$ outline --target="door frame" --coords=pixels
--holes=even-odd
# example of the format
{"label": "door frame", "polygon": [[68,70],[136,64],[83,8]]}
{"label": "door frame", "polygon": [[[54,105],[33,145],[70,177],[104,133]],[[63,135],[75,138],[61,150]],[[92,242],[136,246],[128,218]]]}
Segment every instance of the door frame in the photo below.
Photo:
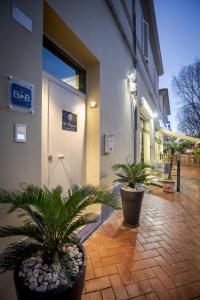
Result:
{"label": "door frame", "polygon": [[[48,180],[49,168],[48,158],[49,150],[49,140],[48,142],[49,134],[49,82],[51,82],[63,88],[69,92],[76,95],[85,100],[86,104],[84,105],[87,105],[87,95],[80,91],[74,88],[68,84],[62,81],[57,79],[51,75],[44,71],[42,73],[42,113],[41,117],[42,121],[42,135],[41,133],[42,140],[41,138],[42,152],[41,159],[42,159],[41,163],[42,169],[41,173],[42,175],[42,185],[46,185],[48,188],[49,184]],[[86,127],[87,117],[87,109],[85,109],[85,125]],[[85,137],[85,145],[86,143],[86,135]]]}

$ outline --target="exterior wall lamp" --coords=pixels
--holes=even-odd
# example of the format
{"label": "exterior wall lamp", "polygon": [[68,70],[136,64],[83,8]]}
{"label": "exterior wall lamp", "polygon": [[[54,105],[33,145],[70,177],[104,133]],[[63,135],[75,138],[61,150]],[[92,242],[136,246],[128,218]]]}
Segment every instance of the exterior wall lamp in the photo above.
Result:
{"label": "exterior wall lamp", "polygon": [[136,71],[134,68],[132,71],[128,73],[127,78],[128,78],[128,82],[129,92],[135,96],[136,96],[136,89],[137,91],[136,82]]}
{"label": "exterior wall lamp", "polygon": [[152,115],[153,118],[157,118],[158,116],[157,112],[154,112]]}
{"label": "exterior wall lamp", "polygon": [[134,80],[132,81],[136,82],[136,71],[134,68],[133,70],[129,72],[127,76],[129,80]]}
{"label": "exterior wall lamp", "polygon": [[90,108],[96,108],[98,106],[96,101],[91,101],[90,104]]}

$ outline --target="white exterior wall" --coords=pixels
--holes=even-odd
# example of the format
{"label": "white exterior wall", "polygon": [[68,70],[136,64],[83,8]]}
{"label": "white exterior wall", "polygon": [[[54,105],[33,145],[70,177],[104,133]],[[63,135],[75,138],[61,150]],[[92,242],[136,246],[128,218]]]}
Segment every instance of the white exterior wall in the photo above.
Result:
{"label": "white exterior wall", "polygon": [[[9,0],[0,2],[1,17],[0,22],[0,38],[2,42],[1,49],[0,64],[1,68],[0,87],[0,164],[1,168],[0,181],[0,187],[9,189],[18,188],[21,181],[40,185],[46,183],[44,179],[47,162],[47,151],[44,144],[43,132],[45,128],[44,121],[47,117],[47,105],[42,98],[42,47],[43,25],[43,6],[46,1]],[[111,168],[116,163],[133,161],[134,153],[134,123],[133,110],[127,84],[127,75],[133,68],[133,58],[104,0],[70,0],[64,1],[48,0],[49,4],[63,20],[73,33],[84,45],[85,52],[82,57],[88,52],[92,61],[91,65],[85,66],[81,60],[76,60],[87,70],[88,88],[86,125],[87,129],[86,149],[90,159],[90,172],[86,171],[86,182],[97,184],[101,182],[109,186],[113,185],[114,173]],[[153,54],[149,45],[149,60],[148,64],[150,80],[140,53],[137,48],[138,67],[137,72],[137,91],[138,129],[136,134],[137,150],[137,160],[139,160],[139,146],[140,110],[141,98],[144,97],[153,111],[159,112],[159,101],[156,87],[152,85],[154,68]],[[27,81],[35,85],[35,114],[28,114],[11,112],[5,107],[8,99],[7,90],[7,75],[13,75],[20,79]],[[11,3],[16,4],[33,21],[33,33],[29,32],[11,18]],[[27,124],[27,144],[17,144],[13,142],[13,125],[18,122]],[[133,46],[133,37],[120,1],[113,0],[115,7],[129,43]],[[141,24],[142,10],[140,4],[140,0],[136,0],[136,19],[137,37],[141,48]],[[108,155],[104,155],[104,134],[114,134],[114,151]],[[154,122],[151,118],[150,122],[151,132],[151,160],[154,160]],[[90,100],[96,100],[99,107],[93,110],[88,109]],[[132,0],[126,0],[127,7],[132,18]],[[66,47],[71,43],[61,31],[60,36],[63,40]],[[76,59],[79,48],[73,52],[66,53]],[[15,223],[17,219],[13,218],[9,223]],[[54,31],[54,23],[49,25]],[[87,144],[87,139],[90,139],[90,145]]]}
{"label": "white exterior wall", "polygon": [[[41,49],[43,14],[43,1],[40,0],[36,1],[30,11],[30,2],[25,0],[8,1],[0,1],[0,36],[1,44],[0,67],[0,188],[9,189],[19,189],[19,183],[41,184],[41,101],[42,79],[42,47]],[[11,111],[8,108],[8,75],[12,75],[20,79],[29,82],[35,86],[35,93],[34,114]],[[11,18],[11,12],[12,3],[22,10],[33,22],[33,32],[31,33]],[[24,123],[27,127],[27,143],[14,143],[14,123]],[[17,217],[17,213],[10,215],[4,214],[1,210],[0,219],[0,227],[6,224],[13,225],[19,224],[22,221]],[[16,241],[19,237],[9,237],[1,239],[0,244],[0,251],[9,243]]]}
{"label": "white exterior wall", "polygon": [[[141,98],[144,97],[148,104],[151,108],[153,113],[156,112],[161,118],[162,116],[160,106],[158,90],[159,77],[155,69],[155,64],[152,50],[151,45],[149,39],[148,46],[148,62],[145,61],[142,54],[142,27],[143,13],[140,0],[135,0],[136,10],[136,34],[138,43],[137,44],[137,58],[139,67],[137,69],[137,91],[138,113],[138,124],[140,123],[140,116]],[[151,140],[150,141],[150,157],[152,162],[154,161],[155,145],[154,141],[155,131],[155,119],[149,118],[151,132],[150,135]],[[140,161],[140,137],[139,130],[140,126],[138,125],[137,138],[137,160]],[[156,84],[153,83],[156,82]]]}
{"label": "white exterior wall", "polygon": [[[134,123],[130,97],[127,86],[127,74],[133,67],[133,59],[111,14],[105,1],[93,0],[81,1],[83,0],[64,1],[48,0],[49,4],[96,58],[99,63],[95,75],[99,82],[98,87],[91,92],[98,100],[100,112],[100,132],[99,137],[101,141],[100,157],[95,158],[100,161],[100,180],[111,186],[114,174],[110,169],[114,163],[133,160],[134,138]],[[43,1],[34,1],[16,0],[12,2],[20,7],[33,21],[33,33],[29,32],[11,18],[11,1],[2,1],[1,5],[4,17],[0,21],[4,29],[1,33],[1,38],[4,42],[1,57],[1,72],[4,77],[0,82],[1,88],[1,101],[6,99],[5,88],[5,76],[12,74],[35,85],[35,114],[31,115],[11,112],[2,108],[5,104],[1,103],[1,157],[1,170],[0,187],[11,188],[17,187],[20,182],[42,183],[42,145],[41,125],[42,115],[41,103],[42,85],[42,42],[43,26],[42,22],[43,12]],[[140,53],[137,48],[138,69],[137,75],[138,123],[139,129],[139,113],[141,97],[144,97],[153,111],[159,111],[159,102],[157,96],[157,88],[152,87],[154,67],[153,55],[149,44],[149,60],[148,65],[151,81],[148,75]],[[15,122],[27,123],[27,134],[28,142],[23,145],[13,143],[13,126]],[[131,45],[133,41],[132,33],[120,1],[113,1],[124,30]],[[141,48],[142,42],[141,24],[142,12],[140,0],[136,0],[136,18],[137,38]],[[114,149],[112,154],[104,155],[103,134],[114,134]],[[129,13],[132,18],[132,0],[127,0],[126,2]],[[88,69],[88,78],[90,82],[94,81],[91,70]],[[92,121],[89,128],[92,137]],[[139,131],[137,137],[137,144],[139,148]],[[71,42],[65,40],[66,44]],[[152,130],[152,140],[154,135]]]}
{"label": "white exterior wall", "polygon": [[[96,56],[100,63],[100,123],[101,147],[100,170],[100,178],[102,182],[111,185],[114,176],[111,168],[114,163],[121,162],[125,162],[129,160],[133,160],[133,132],[131,116],[131,104],[130,97],[127,86],[127,75],[132,66],[132,59],[105,2],[96,0],[87,1],[87,5],[81,0],[69,1],[66,7],[65,2],[60,2],[53,0],[49,0],[48,2],[93,54]],[[104,156],[103,141],[103,134],[114,134],[114,148],[113,153]]]}
{"label": "white exterior wall", "polygon": [[[12,1],[9,0],[5,1],[0,1],[0,37],[1,43],[0,70],[0,188],[19,188],[19,183],[28,183],[41,184],[41,101],[42,79],[42,50],[41,46],[42,36],[43,10],[43,0],[34,1],[34,2],[23,0],[18,0]],[[8,75],[12,75],[20,79],[29,82],[35,86],[35,93],[34,114],[11,111],[8,108]],[[33,31],[29,32],[12,18],[12,4],[14,4],[33,21]],[[25,123],[27,126],[27,143],[14,143],[14,123]]]}

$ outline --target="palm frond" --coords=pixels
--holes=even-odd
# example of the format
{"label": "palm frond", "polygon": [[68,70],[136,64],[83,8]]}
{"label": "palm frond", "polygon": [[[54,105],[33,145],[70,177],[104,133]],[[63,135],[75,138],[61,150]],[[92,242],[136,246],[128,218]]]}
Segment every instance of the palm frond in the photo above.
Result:
{"label": "palm frond", "polygon": [[89,205],[96,204],[103,204],[108,205],[116,209],[120,208],[116,196],[105,187],[96,187],[89,185],[82,186],[74,185],[69,189],[67,197],[62,197],[62,187],[58,186],[50,191],[45,185],[43,188],[32,185],[25,185],[21,191],[12,192],[0,191],[0,203],[11,204],[10,214],[19,208],[20,212],[19,217],[23,217],[23,225],[19,226],[5,226],[0,228],[0,237],[13,236],[25,236],[36,243],[28,243],[22,242],[11,245],[0,257],[0,267],[7,269],[12,268],[21,260],[27,256],[33,254],[36,250],[40,251],[46,263],[51,263],[56,256],[61,256],[65,243],[77,244],[81,241],[76,237],[76,232],[79,228],[88,224],[96,222],[97,218],[95,214],[85,214],[84,211]]}
{"label": "palm frond", "polygon": [[29,223],[33,223],[37,224],[37,225],[41,230],[45,230],[45,226],[46,226],[44,218],[42,214],[37,211],[32,209],[31,206],[27,206],[29,205],[23,207],[24,212],[22,214],[21,212],[17,215],[20,217],[27,217],[27,218],[24,222],[28,224]]}
{"label": "palm frond", "polygon": [[115,209],[119,209],[121,208],[117,200],[117,196],[112,192],[110,192],[107,188],[103,187],[93,187],[89,185],[85,185],[87,186],[81,187],[75,186],[75,190],[72,186],[71,192],[71,196],[67,201],[65,205],[65,208],[67,212],[67,218],[69,222],[71,222],[77,214],[81,213],[85,208],[91,205],[96,204],[104,204],[109,206]]}
{"label": "palm frond", "polygon": [[13,192],[7,191],[3,189],[1,189],[0,192],[0,203],[3,204],[7,204],[11,205],[11,207],[9,211],[10,212],[12,208],[12,206],[17,200],[20,197],[21,193],[22,192],[17,191]]}
{"label": "palm frond", "polygon": [[113,181],[116,182],[126,183],[130,186],[134,186],[135,183],[142,183],[147,181],[149,176],[151,173],[151,168],[148,164],[142,163],[139,163],[135,164],[116,164],[112,167],[114,171],[119,171],[115,173],[118,178]]}
{"label": "palm frond", "polygon": [[63,232],[63,238],[64,240],[69,237],[76,231],[80,228],[84,226],[89,224],[94,223],[98,220],[98,215],[93,213],[85,213],[85,214],[76,219],[67,226],[65,232]]}
{"label": "palm frond", "polygon": [[19,226],[4,226],[0,227],[0,237],[19,236],[23,236],[28,237],[32,239],[38,241],[36,242],[42,243],[43,241],[43,234],[37,226],[33,224],[27,224],[29,225]]}
{"label": "palm frond", "polygon": [[80,239],[76,234],[72,233],[71,235],[65,238],[65,243],[71,245],[79,245],[81,240]]}
{"label": "palm frond", "polygon": [[10,246],[6,248],[0,256],[0,268],[1,272],[3,272],[7,270],[11,270],[15,268],[25,259],[36,253],[42,249],[41,245],[29,242],[15,242],[17,243],[10,244]]}

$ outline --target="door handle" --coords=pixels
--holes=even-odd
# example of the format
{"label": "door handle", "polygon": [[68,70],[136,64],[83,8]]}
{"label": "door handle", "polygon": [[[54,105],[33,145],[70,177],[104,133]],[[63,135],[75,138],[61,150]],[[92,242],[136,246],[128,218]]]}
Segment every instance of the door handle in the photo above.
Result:
{"label": "door handle", "polygon": [[64,154],[58,154],[58,158],[59,160],[64,159],[65,155],[64,157]]}

